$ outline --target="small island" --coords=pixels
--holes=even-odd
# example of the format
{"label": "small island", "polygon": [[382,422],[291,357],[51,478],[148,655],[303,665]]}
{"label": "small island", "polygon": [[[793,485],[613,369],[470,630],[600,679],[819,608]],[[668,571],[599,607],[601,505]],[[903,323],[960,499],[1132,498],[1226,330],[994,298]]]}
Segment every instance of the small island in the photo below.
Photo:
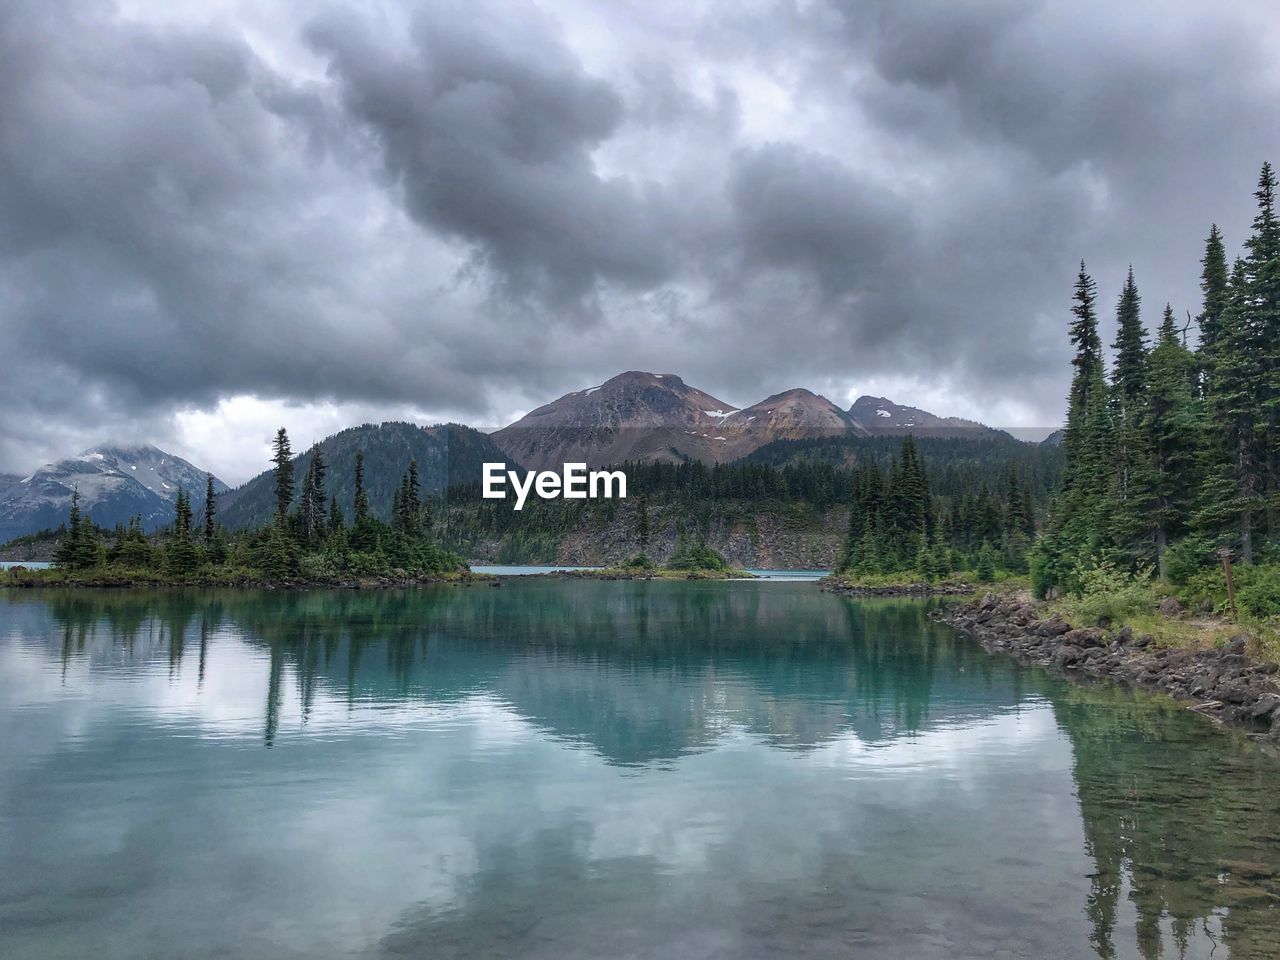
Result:
{"label": "small island", "polygon": [[152,587],[156,586],[351,587],[403,586],[434,582],[467,583],[491,578],[472,573],[463,557],[438,545],[431,535],[430,504],[422,498],[416,461],[411,461],[396,490],[389,523],[373,514],[365,486],[363,454],[355,456],[353,516],[349,524],[337,498],[326,495],[326,464],[319,446],[314,449],[300,487],[296,485],[293,454],[286,430],[281,427],[274,442],[275,516],[257,528],[231,532],[218,522],[214,477],[208,476],[198,522],[189,492],[178,491],[173,525],[155,534],[145,533],[139,517],[106,533],[81,514],[79,492],[73,492],[67,523],[58,536],[50,570],[16,566],[4,572],[0,584],[17,587]]}

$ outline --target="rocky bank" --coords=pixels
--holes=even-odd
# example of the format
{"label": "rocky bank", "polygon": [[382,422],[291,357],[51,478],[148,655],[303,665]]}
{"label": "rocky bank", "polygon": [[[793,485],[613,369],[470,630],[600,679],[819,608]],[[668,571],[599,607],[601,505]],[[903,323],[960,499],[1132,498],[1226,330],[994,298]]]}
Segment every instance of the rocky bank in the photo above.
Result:
{"label": "rocky bank", "polygon": [[948,581],[871,585],[854,584],[839,576],[830,575],[818,581],[821,590],[843,596],[854,597],[889,597],[970,596],[977,591],[972,584],[956,581]]}
{"label": "rocky bank", "polygon": [[1221,721],[1247,727],[1255,738],[1280,745],[1280,667],[1274,662],[1256,660],[1247,655],[1248,638],[1240,634],[1221,647],[1205,649],[1159,647],[1150,636],[1135,634],[1131,628],[1076,627],[1055,614],[1047,617],[1027,594],[996,595],[989,593],[980,599],[943,607],[934,617],[974,637],[986,650],[1007,652],[1021,662],[1048,667],[1071,678],[1108,680],[1190,701],[1190,708]]}

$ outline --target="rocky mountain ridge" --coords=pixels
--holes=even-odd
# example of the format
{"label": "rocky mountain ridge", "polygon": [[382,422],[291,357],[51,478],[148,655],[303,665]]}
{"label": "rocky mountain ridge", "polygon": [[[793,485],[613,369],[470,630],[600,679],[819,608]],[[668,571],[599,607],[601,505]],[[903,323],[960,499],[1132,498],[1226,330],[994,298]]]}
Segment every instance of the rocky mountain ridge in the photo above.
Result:
{"label": "rocky mountain ridge", "polygon": [[584,462],[595,468],[629,460],[698,460],[710,463],[735,461],[776,440],[810,440],[822,437],[896,435],[911,433],[921,437],[970,436],[998,431],[972,420],[940,416],[879,397],[861,396],[845,411],[827,398],[800,387],[788,390],[741,409],[689,385],[676,375],[628,371],[597,386],[564,395],[492,434],[493,441],[509,456],[529,468],[552,469],[566,462]]}
{"label": "rocky mountain ridge", "polygon": [[[180,488],[186,490],[195,504],[203,504],[207,473],[183,459],[150,445],[126,446],[102,444],[36,470],[32,475],[7,484],[0,482],[0,542],[43,529],[54,528],[66,521],[73,492],[79,492],[83,512],[101,526],[110,527],[140,515],[144,529],[153,529],[172,521],[174,501]],[[215,477],[215,490],[220,494],[230,489]]]}

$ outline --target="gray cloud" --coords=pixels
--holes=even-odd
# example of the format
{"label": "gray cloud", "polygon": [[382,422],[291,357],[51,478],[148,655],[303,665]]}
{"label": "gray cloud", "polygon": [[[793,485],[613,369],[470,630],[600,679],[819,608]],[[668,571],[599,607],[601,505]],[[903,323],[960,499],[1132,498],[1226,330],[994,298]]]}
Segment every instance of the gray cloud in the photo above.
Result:
{"label": "gray cloud", "polygon": [[127,18],[109,0],[12,0],[0,10],[0,334],[4,343],[0,469],[18,469],[100,437],[171,435],[175,410],[212,408],[232,395],[446,413],[485,423],[636,365],[672,371],[726,399],[742,403],[795,384],[841,393],[897,384],[902,402],[932,402],[942,412],[1054,420],[1067,379],[1064,320],[1075,263],[1086,257],[1109,299],[1132,261],[1147,304],[1195,310],[1198,245],[1214,219],[1239,243],[1250,219],[1252,181],[1263,158],[1280,159],[1276,19],[1264,2],[1138,5],[986,2],[767,2],[751,9],[623,2],[593,7],[374,0],[362,5],[269,2],[236,12],[135,1]]}

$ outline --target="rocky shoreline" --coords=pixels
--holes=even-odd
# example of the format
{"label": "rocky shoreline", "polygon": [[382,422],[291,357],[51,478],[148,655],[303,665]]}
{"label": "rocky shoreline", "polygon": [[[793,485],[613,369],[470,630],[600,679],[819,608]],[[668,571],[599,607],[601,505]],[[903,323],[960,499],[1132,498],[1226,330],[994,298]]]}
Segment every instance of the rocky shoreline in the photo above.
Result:
{"label": "rocky shoreline", "polygon": [[1073,680],[1106,680],[1192,702],[1189,708],[1223,722],[1247,728],[1255,739],[1280,746],[1280,664],[1250,658],[1246,652],[1248,637],[1237,635],[1222,647],[1205,649],[1159,647],[1149,635],[1136,635],[1131,628],[1075,627],[1056,614],[1046,618],[1028,594],[1001,596],[989,593],[980,599],[948,606],[934,613],[934,618],[974,637],[986,650],[1008,653],[1020,662],[1047,667]]}
{"label": "rocky shoreline", "polygon": [[977,589],[971,584],[958,581],[948,581],[871,585],[863,585],[853,584],[840,577],[829,576],[821,578],[818,582],[820,589],[838,595],[850,597],[895,597],[972,596]]}

